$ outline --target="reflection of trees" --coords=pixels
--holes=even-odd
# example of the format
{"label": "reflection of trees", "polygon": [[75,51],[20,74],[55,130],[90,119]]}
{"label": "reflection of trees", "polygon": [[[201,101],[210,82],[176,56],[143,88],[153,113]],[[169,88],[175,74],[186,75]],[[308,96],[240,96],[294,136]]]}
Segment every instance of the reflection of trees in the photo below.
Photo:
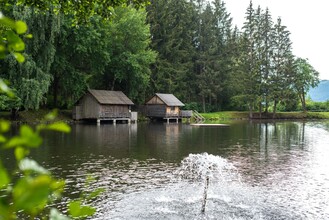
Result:
{"label": "reflection of trees", "polygon": [[[296,168],[296,161],[300,161],[300,158],[295,158],[304,155],[302,154],[296,154],[295,151],[304,151],[305,135],[304,136],[305,128],[305,122],[260,122],[258,123],[252,123],[247,126],[247,130],[252,130],[254,137],[258,137],[258,140],[254,139],[252,142],[246,141],[240,147],[236,147],[234,151],[232,151],[230,157],[239,162],[238,163],[239,169],[245,174],[247,178],[251,178],[250,181],[258,183],[267,180],[271,181],[271,175],[281,175],[284,179],[290,173],[289,170]],[[281,178],[275,177],[276,181]]]}
{"label": "reflection of trees", "polygon": [[67,134],[55,132],[48,132],[43,135],[44,141],[43,147],[37,149],[33,155],[39,161],[43,161],[51,166],[66,165],[75,161],[76,163],[88,161],[92,155],[109,155],[117,157],[129,157],[129,151],[131,144],[135,142],[137,134],[137,125],[135,124],[127,125],[129,124],[120,124],[114,125],[110,124],[106,124],[99,126],[95,125],[77,124],[72,126],[71,133]]}
{"label": "reflection of trees", "polygon": [[[180,150],[181,144],[181,137],[191,132],[191,126],[180,123],[149,123],[144,125],[145,132],[143,132],[144,136],[139,138],[137,146],[138,146],[144,149],[144,151],[148,151],[147,153],[153,157],[165,159],[173,159],[178,156]],[[140,143],[143,142],[143,144]]]}

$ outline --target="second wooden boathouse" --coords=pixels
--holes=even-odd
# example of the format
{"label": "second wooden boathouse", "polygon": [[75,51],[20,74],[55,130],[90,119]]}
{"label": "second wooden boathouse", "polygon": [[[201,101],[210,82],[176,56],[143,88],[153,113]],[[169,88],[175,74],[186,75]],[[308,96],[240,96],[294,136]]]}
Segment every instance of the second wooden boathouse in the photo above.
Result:
{"label": "second wooden boathouse", "polygon": [[100,124],[101,120],[112,120],[114,125],[117,120],[131,122],[131,120],[137,120],[137,113],[131,113],[131,106],[135,104],[121,91],[97,90],[93,90],[89,89],[85,95],[81,98],[78,101],[74,107],[73,112],[73,119],[78,120],[89,119],[93,119],[97,120],[97,124]]}
{"label": "second wooden boathouse", "polygon": [[165,119],[169,123],[170,120],[175,120],[177,123],[181,118],[186,118],[190,119],[192,116],[192,111],[184,111],[179,108],[185,106],[181,101],[172,94],[170,94],[156,93],[150,100],[146,102],[145,110],[146,116],[150,118],[151,119]]}

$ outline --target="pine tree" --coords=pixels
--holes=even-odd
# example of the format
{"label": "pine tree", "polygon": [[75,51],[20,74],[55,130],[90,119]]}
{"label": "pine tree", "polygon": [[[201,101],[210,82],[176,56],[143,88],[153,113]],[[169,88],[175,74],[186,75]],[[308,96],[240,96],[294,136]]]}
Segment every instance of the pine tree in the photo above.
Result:
{"label": "pine tree", "polygon": [[176,96],[185,100],[189,100],[193,92],[194,84],[193,66],[192,61],[195,53],[195,49],[193,45],[193,30],[194,25],[193,20],[193,5],[185,0],[157,0],[151,2],[150,6],[147,8],[148,14],[148,22],[150,23],[152,39],[152,49],[158,51],[158,57],[152,69],[150,95],[156,92],[175,93]]}
{"label": "pine tree", "polygon": [[274,26],[273,45],[272,67],[273,67],[272,71],[269,77],[269,80],[271,88],[271,96],[274,102],[273,112],[274,112],[273,118],[275,117],[276,107],[279,102],[285,100],[283,99],[288,96],[286,95],[291,92],[292,79],[291,75],[292,73],[290,66],[293,62],[292,46],[291,48],[292,43],[290,39],[290,33],[285,26],[283,26],[281,22],[281,18],[277,18],[277,22]]}
{"label": "pine tree", "polygon": [[254,106],[257,101],[259,96],[260,86],[260,77],[258,57],[257,50],[257,40],[256,36],[257,32],[257,23],[255,10],[253,8],[252,2],[250,2],[249,6],[246,13],[246,21],[242,27],[243,31],[243,35],[241,39],[241,46],[242,51],[240,61],[241,72],[241,76],[239,80],[241,84],[241,87],[239,99],[243,99],[247,104],[249,111],[249,117],[252,118],[253,116],[252,111],[253,113]]}

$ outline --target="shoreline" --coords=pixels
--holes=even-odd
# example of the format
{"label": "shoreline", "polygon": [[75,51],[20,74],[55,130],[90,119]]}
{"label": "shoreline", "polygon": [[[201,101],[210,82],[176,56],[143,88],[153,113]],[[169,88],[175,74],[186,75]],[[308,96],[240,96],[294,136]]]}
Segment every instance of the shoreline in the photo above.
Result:
{"label": "shoreline", "polygon": [[[200,113],[205,119],[204,124],[225,121],[252,120],[250,121],[267,120],[311,120],[318,119],[316,120],[325,119],[329,119],[329,112],[280,112],[276,113],[275,117],[273,119],[273,113],[262,114],[260,118],[259,113],[253,113],[253,118],[249,119],[249,112],[229,111],[222,111],[224,112],[204,113]],[[43,117],[53,110],[45,109],[38,109],[40,110],[20,111],[18,115],[17,119],[13,120],[10,117],[10,112],[0,112],[0,118],[9,121],[14,124],[22,124],[26,123],[31,124],[44,123]],[[80,121],[76,121],[72,119],[72,110],[58,110],[58,114],[54,121],[62,121],[68,124],[80,123]],[[143,120],[137,120],[140,121],[147,121],[142,115]]]}

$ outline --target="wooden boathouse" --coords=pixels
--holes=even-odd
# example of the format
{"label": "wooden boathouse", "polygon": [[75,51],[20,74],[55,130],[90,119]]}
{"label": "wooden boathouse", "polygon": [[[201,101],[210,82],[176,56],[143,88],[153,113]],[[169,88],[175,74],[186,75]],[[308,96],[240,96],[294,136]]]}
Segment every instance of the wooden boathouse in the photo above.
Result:
{"label": "wooden boathouse", "polygon": [[137,112],[131,112],[131,106],[135,104],[121,91],[97,90],[93,90],[89,89],[85,95],[79,99],[73,109],[73,120],[85,120],[90,119],[97,120],[97,125],[103,120],[112,120],[114,125],[117,121],[126,121],[129,123],[132,121],[137,121]]}
{"label": "wooden boathouse", "polygon": [[168,94],[156,93],[150,100],[145,103],[145,115],[151,119],[166,119],[169,124],[170,120],[174,120],[177,122],[183,118],[191,119],[192,115],[192,111],[184,111],[179,108],[185,106],[181,101],[172,94]]}

